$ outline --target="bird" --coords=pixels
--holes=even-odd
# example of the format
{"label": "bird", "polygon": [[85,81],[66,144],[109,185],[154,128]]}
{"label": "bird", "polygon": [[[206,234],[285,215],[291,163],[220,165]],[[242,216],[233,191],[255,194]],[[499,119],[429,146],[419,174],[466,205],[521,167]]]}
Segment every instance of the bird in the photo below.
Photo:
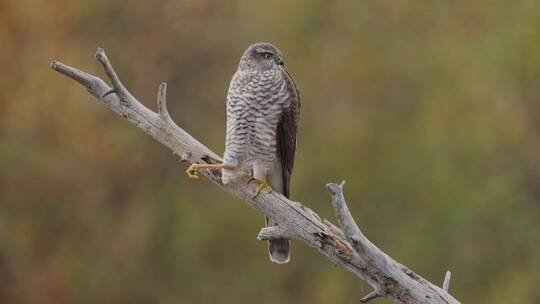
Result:
{"label": "bird", "polygon": [[[296,152],[298,124],[301,104],[299,91],[291,74],[285,70],[283,55],[278,48],[268,42],[257,42],[249,46],[242,55],[230,83],[226,101],[226,127],[225,150],[222,164],[192,164],[186,172],[190,178],[198,178],[197,171],[201,169],[222,169],[222,183],[227,184],[247,175],[258,185],[254,193],[254,199],[264,189],[270,191],[274,190],[289,198],[291,177]],[[286,239],[277,239],[268,241],[269,258],[272,262],[280,264],[288,263],[290,259],[290,241]],[[266,217],[266,226],[274,226],[278,224],[274,219]]]}

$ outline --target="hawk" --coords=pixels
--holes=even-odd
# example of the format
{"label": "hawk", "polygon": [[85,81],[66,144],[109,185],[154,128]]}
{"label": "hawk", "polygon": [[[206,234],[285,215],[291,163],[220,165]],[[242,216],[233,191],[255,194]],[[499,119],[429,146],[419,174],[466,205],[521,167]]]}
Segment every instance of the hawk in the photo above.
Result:
{"label": "hawk", "polygon": [[[222,164],[194,164],[186,171],[190,177],[196,178],[198,169],[205,168],[222,169],[222,182],[226,184],[248,174],[252,175],[252,180],[258,184],[254,197],[263,189],[278,191],[288,198],[290,193],[290,183],[297,143],[297,130],[300,106],[299,92],[292,77],[284,68],[284,62],[281,52],[270,43],[260,42],[249,46],[241,56],[236,73],[232,77],[227,97],[227,122],[225,151]],[[269,240],[269,253],[271,261],[280,264],[289,262],[290,256],[290,241],[285,239]],[[278,225],[272,218],[266,218],[267,226]]]}

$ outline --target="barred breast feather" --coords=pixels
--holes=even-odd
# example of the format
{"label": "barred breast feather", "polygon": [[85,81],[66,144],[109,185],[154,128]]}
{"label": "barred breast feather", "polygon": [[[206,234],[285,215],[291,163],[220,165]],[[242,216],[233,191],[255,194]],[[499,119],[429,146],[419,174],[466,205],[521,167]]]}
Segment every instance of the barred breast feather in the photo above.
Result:
{"label": "barred breast feather", "polygon": [[238,70],[232,78],[227,98],[227,119],[226,142],[224,157],[224,162],[226,166],[236,167],[236,170],[224,170],[222,179],[224,183],[250,171],[255,162],[260,163],[269,170],[273,167],[278,156],[277,129],[283,112],[288,109],[289,105],[288,101],[290,92],[287,88],[287,82],[281,69],[263,71]]}

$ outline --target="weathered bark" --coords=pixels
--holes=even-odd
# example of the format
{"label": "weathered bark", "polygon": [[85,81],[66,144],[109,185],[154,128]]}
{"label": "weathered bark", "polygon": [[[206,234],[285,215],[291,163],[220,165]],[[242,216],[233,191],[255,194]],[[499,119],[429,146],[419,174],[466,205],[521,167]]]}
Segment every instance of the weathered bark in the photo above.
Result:
{"label": "weathered bark", "polygon": [[[323,254],[333,263],[351,272],[371,285],[375,289],[360,301],[365,302],[378,297],[387,297],[398,303],[460,303],[447,293],[449,274],[444,283],[444,290],[424,279],[406,267],[396,262],[373,244],[363,235],[348,210],[343,194],[343,185],[331,184],[326,185],[330,192],[337,219],[343,230],[326,220],[322,219],[314,212],[300,203],[289,200],[275,191],[267,192],[263,191],[254,199],[255,185],[249,184],[247,177],[232,184],[225,185],[221,183],[220,171],[208,169],[199,172],[229,193],[265,215],[274,219],[279,223],[279,227],[263,228],[259,234],[258,239],[265,240],[284,237],[303,241]],[[112,85],[112,89],[100,78],[55,61],[51,65],[52,69],[80,83],[93,95],[107,105],[115,112],[129,121],[170,149],[186,163],[220,163],[222,159],[174,123],[166,109],[166,86],[163,82],[159,87],[157,102],[159,107],[157,112],[148,109],[129,93],[118,77],[103,50],[98,48],[96,57],[103,67]]]}

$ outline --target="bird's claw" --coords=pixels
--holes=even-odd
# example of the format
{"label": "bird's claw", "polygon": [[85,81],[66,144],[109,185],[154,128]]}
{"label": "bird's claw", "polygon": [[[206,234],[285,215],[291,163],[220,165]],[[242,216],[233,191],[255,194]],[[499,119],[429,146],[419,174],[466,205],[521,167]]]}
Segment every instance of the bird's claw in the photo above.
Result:
{"label": "bird's claw", "polygon": [[186,171],[187,174],[189,178],[194,179],[198,179],[199,177],[198,173],[199,165],[200,164],[191,164],[187,170]]}
{"label": "bird's claw", "polygon": [[266,181],[254,178],[251,178],[248,183],[253,181],[254,182],[257,184],[258,184],[258,186],[252,198],[256,198],[263,189],[269,190],[267,191],[270,192],[273,190],[269,184]]}
{"label": "bird's claw", "polygon": [[208,164],[206,163],[200,164],[195,163],[190,165],[186,172],[189,178],[195,179],[199,179],[198,170],[203,169],[211,169],[218,170],[223,169],[224,165],[222,164]]}

